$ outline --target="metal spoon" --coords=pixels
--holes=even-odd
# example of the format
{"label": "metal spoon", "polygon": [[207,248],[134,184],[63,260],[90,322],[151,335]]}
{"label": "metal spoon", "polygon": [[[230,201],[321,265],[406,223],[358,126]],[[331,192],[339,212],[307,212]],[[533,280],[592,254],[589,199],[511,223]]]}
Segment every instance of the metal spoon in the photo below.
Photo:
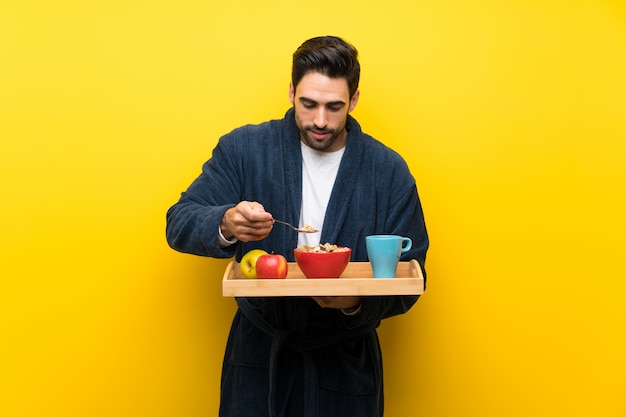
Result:
{"label": "metal spoon", "polygon": [[289,223],[279,220],[274,219],[274,222],[276,222],[290,227],[295,231],[299,233],[315,233],[320,231],[318,230],[317,230],[310,226],[306,228],[306,224],[304,228],[300,229],[296,227]]}

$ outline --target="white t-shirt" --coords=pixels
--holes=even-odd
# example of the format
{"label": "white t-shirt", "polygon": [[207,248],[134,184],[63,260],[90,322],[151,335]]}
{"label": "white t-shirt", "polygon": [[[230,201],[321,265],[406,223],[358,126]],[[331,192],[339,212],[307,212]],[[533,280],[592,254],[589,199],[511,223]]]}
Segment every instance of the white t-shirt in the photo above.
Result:
{"label": "white t-shirt", "polygon": [[302,201],[299,225],[300,229],[305,225],[309,225],[320,231],[316,233],[298,233],[298,246],[305,244],[305,245],[314,246],[320,243],[321,230],[323,226],[326,210],[345,148],[339,150],[334,152],[322,152],[312,149],[301,142],[302,156]]}
{"label": "white t-shirt", "polygon": [[[317,151],[301,143],[302,155],[302,201],[299,224],[300,229],[306,224],[311,226],[320,231],[315,233],[298,233],[298,246],[303,245],[314,246],[320,243],[321,232],[327,207],[345,147],[335,152],[323,152]],[[225,247],[237,242],[236,238],[229,240],[225,239],[218,225],[218,239],[220,246]]]}

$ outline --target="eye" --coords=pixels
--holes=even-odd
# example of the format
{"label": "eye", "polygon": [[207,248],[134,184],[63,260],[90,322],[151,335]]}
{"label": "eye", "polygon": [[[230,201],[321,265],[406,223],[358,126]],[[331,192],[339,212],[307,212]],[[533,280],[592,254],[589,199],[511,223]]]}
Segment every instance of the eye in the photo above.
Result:
{"label": "eye", "polygon": [[307,109],[311,109],[315,108],[315,104],[309,103],[303,103],[303,107]]}
{"label": "eye", "polygon": [[329,111],[334,112],[339,112],[342,108],[344,106],[330,106],[329,109]]}

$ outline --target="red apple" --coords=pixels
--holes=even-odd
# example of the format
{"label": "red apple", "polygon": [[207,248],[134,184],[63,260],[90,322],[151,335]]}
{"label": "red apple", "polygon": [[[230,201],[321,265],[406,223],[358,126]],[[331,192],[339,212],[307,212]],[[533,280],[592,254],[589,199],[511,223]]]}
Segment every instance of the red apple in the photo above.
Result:
{"label": "red apple", "polygon": [[256,263],[256,271],[258,279],[282,279],[286,278],[288,271],[288,264],[286,259],[283,255],[277,254],[267,254],[259,257]]}

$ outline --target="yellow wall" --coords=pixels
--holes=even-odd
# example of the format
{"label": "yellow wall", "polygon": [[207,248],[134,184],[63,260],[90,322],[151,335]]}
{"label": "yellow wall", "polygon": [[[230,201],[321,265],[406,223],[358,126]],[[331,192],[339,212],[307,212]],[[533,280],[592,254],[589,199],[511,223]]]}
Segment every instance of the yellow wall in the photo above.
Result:
{"label": "yellow wall", "polygon": [[424,416],[626,416],[626,269],[624,265],[626,222],[626,4],[621,0],[325,1],[213,2],[194,0],[131,0],[87,1],[0,0],[0,220],[0,416],[119,416],[216,416],[221,357],[235,303],[221,297],[220,276],[227,261],[203,259],[170,251],[164,240],[164,213],[196,175],[220,135],[241,124],[281,117],[288,105],[290,55],[303,39],[322,34],[339,34],[358,46],[363,64],[361,101],[354,114],[369,132],[404,154],[418,181],[432,240],[428,261],[429,291],[408,315],[385,322],[380,331],[385,354],[387,417]]}

